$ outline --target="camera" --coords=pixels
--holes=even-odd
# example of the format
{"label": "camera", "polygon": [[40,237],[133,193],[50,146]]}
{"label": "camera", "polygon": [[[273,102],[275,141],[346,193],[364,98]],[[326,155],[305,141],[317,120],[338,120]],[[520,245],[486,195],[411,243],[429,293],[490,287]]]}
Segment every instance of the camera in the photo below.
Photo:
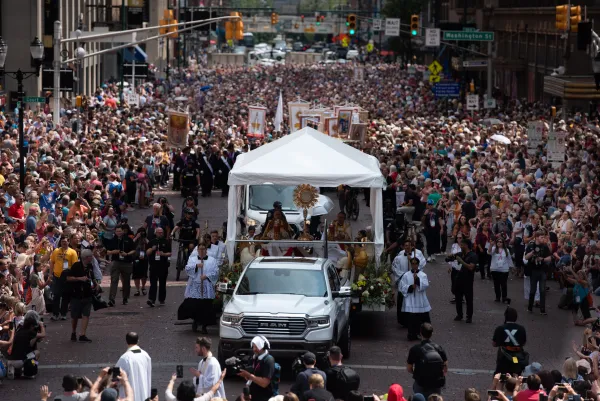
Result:
{"label": "camera", "polygon": [[225,364],[227,368],[227,371],[234,375],[235,375],[239,374],[241,370],[248,370],[249,364],[242,360],[242,359],[235,357],[231,357],[225,360]]}
{"label": "camera", "polygon": [[294,378],[298,376],[301,372],[303,372],[306,368],[302,359],[302,357],[299,357],[295,358],[292,364],[292,370],[293,376]]}
{"label": "camera", "polygon": [[445,259],[446,262],[451,263],[449,262],[454,262],[456,259],[456,255],[450,255],[445,258]]}

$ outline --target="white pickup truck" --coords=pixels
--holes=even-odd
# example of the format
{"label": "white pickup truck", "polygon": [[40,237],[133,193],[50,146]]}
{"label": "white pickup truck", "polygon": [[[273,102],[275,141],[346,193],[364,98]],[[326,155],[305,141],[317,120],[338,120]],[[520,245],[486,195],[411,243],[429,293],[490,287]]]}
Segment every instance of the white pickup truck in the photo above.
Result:
{"label": "white pickup truck", "polygon": [[248,264],[241,276],[235,289],[220,288],[219,291],[231,295],[231,300],[225,304],[220,323],[220,341],[218,347],[218,358],[222,365],[227,358],[252,355],[250,340],[257,335],[264,335],[269,341],[271,346],[270,351],[276,358],[295,358],[308,351],[313,352],[318,358],[323,357],[332,345],[339,345],[345,358],[349,358],[351,350],[350,313],[351,290],[349,286],[343,286],[333,262],[325,258],[287,257],[259,257]]}

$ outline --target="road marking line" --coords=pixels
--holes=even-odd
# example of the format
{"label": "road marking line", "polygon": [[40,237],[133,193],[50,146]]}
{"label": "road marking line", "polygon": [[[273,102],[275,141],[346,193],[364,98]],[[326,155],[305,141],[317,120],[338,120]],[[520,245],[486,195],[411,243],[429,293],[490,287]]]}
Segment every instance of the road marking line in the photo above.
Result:
{"label": "road marking line", "polygon": [[[62,369],[83,369],[96,368],[100,369],[114,365],[111,363],[104,363],[102,364],[72,364],[50,365],[40,365],[39,369],[45,370]],[[406,367],[402,366],[366,365],[358,365],[350,364],[349,367],[357,369],[374,370],[385,370],[406,371]],[[468,369],[450,368],[449,372],[461,375],[470,375],[481,374],[490,375],[494,373],[494,370],[476,369]],[[159,362],[151,364],[156,368],[165,367],[173,367],[180,365],[195,367],[197,366],[197,362],[186,362],[182,363],[174,362]]]}

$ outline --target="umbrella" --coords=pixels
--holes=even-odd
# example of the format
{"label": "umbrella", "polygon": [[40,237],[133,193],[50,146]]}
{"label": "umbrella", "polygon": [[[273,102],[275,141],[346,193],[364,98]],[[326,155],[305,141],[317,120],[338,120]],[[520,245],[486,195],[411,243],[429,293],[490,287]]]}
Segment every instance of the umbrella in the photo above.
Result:
{"label": "umbrella", "polygon": [[212,89],[212,85],[207,85],[202,87],[201,86],[200,91],[207,91],[211,89]]}
{"label": "umbrella", "polygon": [[189,99],[185,96],[177,96],[179,97],[175,97],[174,100],[177,101],[186,101]]}
{"label": "umbrella", "polygon": [[483,123],[489,125],[489,126],[502,124],[502,121],[496,118],[489,118],[482,120]]}
{"label": "umbrella", "polygon": [[498,134],[497,134],[490,136],[490,139],[501,143],[504,144],[509,144],[512,142],[506,136]]}
{"label": "umbrella", "polygon": [[312,216],[319,216],[328,214],[334,208],[334,204],[332,200],[328,197],[323,195],[319,195],[318,199],[317,204],[310,209],[309,212]]}

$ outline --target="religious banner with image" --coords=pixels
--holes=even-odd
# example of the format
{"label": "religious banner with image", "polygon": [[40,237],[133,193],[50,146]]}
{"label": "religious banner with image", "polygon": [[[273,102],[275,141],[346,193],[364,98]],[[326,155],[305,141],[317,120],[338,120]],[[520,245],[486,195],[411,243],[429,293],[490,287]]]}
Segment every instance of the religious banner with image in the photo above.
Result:
{"label": "religious banner with image", "polygon": [[253,137],[263,137],[265,133],[265,129],[266,113],[267,109],[263,107],[254,106],[250,106],[248,116],[248,136]]}
{"label": "religious banner with image", "polygon": [[313,117],[310,117],[306,119],[306,126],[312,128],[316,130],[318,130],[319,126],[319,120]]}
{"label": "religious banner with image", "polygon": [[184,148],[188,145],[187,140],[188,135],[189,131],[189,115],[188,113],[173,111],[168,111],[168,143],[172,146],[180,148]]}
{"label": "religious banner with image", "polygon": [[324,127],[325,125],[325,133],[331,136],[334,136],[338,135],[337,129],[338,130],[337,122],[337,118],[335,117],[326,117]]}
{"label": "religious banner with image", "polygon": [[[300,124],[301,128],[303,128],[307,126],[310,126],[314,128],[313,124],[309,125],[308,122],[310,120],[317,123],[317,128],[314,129],[318,129],[318,127],[320,120],[320,116],[315,114],[305,114],[304,114],[300,116]],[[312,113],[312,109],[311,112]]]}
{"label": "religious banner with image", "polygon": [[300,116],[306,113],[306,111],[310,108],[310,104],[305,102],[289,102],[288,104],[289,116],[289,120],[290,134],[302,128],[301,125],[301,121]]}
{"label": "religious banner with image", "polygon": [[350,126],[352,122],[352,115],[355,109],[353,108],[343,108],[339,109],[337,117],[338,133],[340,135],[348,135],[350,131]]}

